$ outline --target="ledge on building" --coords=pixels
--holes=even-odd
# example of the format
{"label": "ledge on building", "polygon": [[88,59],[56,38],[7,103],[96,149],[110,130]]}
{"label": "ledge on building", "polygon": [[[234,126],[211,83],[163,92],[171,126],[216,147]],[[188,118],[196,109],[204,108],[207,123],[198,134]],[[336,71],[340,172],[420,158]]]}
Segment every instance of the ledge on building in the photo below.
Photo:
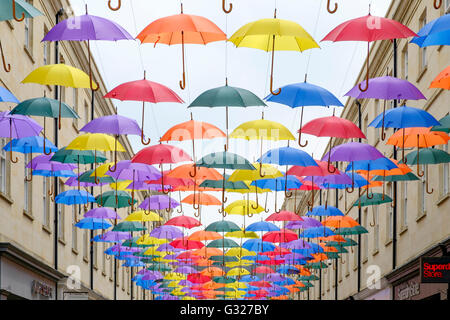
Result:
{"label": "ledge on building", "polygon": [[23,47],[26,54],[29,58],[31,60],[32,64],[35,64],[35,60],[31,52],[30,53],[30,49],[25,46]]}
{"label": "ledge on building", "polygon": [[423,211],[421,214],[416,217],[416,223],[420,222],[423,218],[427,216],[427,211]]}
{"label": "ledge on building", "polygon": [[31,212],[29,212],[25,210],[23,210],[23,215],[32,222],[35,220],[35,219]]}
{"label": "ledge on building", "polygon": [[7,203],[8,202],[11,206],[14,202],[10,196],[11,195],[6,194],[2,192],[0,192],[0,198],[4,199]]}
{"label": "ledge on building", "polygon": [[436,206],[440,206],[443,203],[450,197],[450,193],[448,193],[444,195],[441,195],[439,199],[437,200],[436,205]]}
{"label": "ledge on building", "polygon": [[52,232],[49,226],[45,225],[42,225],[42,229],[47,233],[50,235],[52,234]]}

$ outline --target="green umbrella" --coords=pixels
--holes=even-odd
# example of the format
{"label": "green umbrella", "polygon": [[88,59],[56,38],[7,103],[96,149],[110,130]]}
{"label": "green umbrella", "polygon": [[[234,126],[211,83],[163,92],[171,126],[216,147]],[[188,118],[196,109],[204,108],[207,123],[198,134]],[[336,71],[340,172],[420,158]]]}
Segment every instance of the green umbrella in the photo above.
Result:
{"label": "green umbrella", "polygon": [[[138,236],[135,236],[135,237],[125,240],[122,244],[122,246],[131,247],[139,247],[146,248],[156,246],[153,244],[137,244],[137,240],[142,237]],[[148,255],[144,255],[144,252],[148,250],[146,249],[145,249],[140,252],[137,252],[132,255],[139,256],[141,256],[149,258],[149,256]]]}
{"label": "green umbrella", "polygon": [[232,292],[236,291],[236,289],[231,287],[221,287],[223,288],[219,288],[213,289],[216,291]]}
{"label": "green umbrella", "polygon": [[236,241],[230,239],[222,238],[223,239],[219,239],[211,241],[207,246],[209,248],[230,248],[239,247],[239,244],[235,242]]}
{"label": "green umbrella", "polygon": [[[249,189],[247,185],[242,181],[238,181],[234,182],[228,181],[228,179],[229,175],[225,175],[225,189],[240,190],[245,189]],[[223,189],[223,184],[222,180],[204,180],[199,186],[199,187],[210,188],[219,189]]]}
{"label": "green umbrella", "polygon": [[440,131],[448,133],[450,133],[450,114],[439,120],[439,121],[441,125],[432,127],[431,131]]}
{"label": "green umbrella", "polygon": [[365,206],[378,205],[380,204],[392,202],[392,198],[386,195],[384,195],[380,193],[372,193],[373,198],[369,199],[366,194],[365,194],[358,199],[353,205],[354,207],[358,206],[360,207]]}
{"label": "green umbrella", "polygon": [[384,176],[377,176],[372,179],[374,181],[383,181],[387,182],[402,181],[415,181],[419,180],[419,178],[411,172],[408,173],[403,175],[393,175],[382,177]]}
{"label": "green umbrella", "polygon": [[156,263],[155,264],[148,266],[146,269],[150,271],[158,271],[162,272],[171,271],[172,269],[171,267],[166,264]]}
{"label": "green umbrella", "polygon": [[344,238],[345,242],[332,241],[328,241],[325,246],[331,246],[336,247],[338,246],[343,247],[356,246],[357,244],[357,242],[349,238]]}
{"label": "green umbrella", "polygon": [[54,153],[54,154],[50,160],[63,163],[72,163],[87,164],[91,164],[95,162],[98,163],[104,163],[107,159],[104,153],[97,151],[97,155],[95,157],[94,151],[90,150],[68,150],[64,147]]}
{"label": "green umbrella", "polygon": [[[91,169],[81,174],[78,179],[81,182],[92,183],[96,183],[95,178],[94,176],[91,176],[94,171],[94,169]],[[105,175],[101,177],[97,177],[97,181],[100,186],[103,184],[114,183],[115,181],[112,177]]]}
{"label": "green umbrella", "polygon": [[[33,18],[40,15],[44,14],[38,10],[30,4],[23,0],[14,0],[16,1],[8,0],[0,1],[0,21],[13,20],[13,19],[19,22],[24,20],[26,18]],[[11,72],[11,65],[6,63],[6,61],[0,40],[0,49],[3,66],[5,72]]]}
{"label": "green umbrella", "polygon": [[210,168],[223,169],[222,192],[222,207],[219,212],[226,216],[224,209],[224,205],[227,201],[227,198],[225,196],[226,183],[225,170],[230,169],[237,170],[235,169],[248,170],[256,170],[256,168],[246,159],[236,154],[226,151],[227,147],[225,145],[225,151],[212,153],[205,156],[198,161],[197,160],[196,166]]}
{"label": "green umbrella", "polygon": [[205,228],[205,231],[224,232],[228,232],[239,231],[241,230],[239,226],[233,222],[224,220],[220,221],[217,221],[212,223]]}
{"label": "green umbrella", "polygon": [[304,286],[305,287],[300,287],[302,288],[306,289],[305,290],[310,287],[314,287],[314,285],[309,282],[302,282]]}
{"label": "green umbrella", "polygon": [[[103,207],[118,208],[123,208],[129,206],[129,202],[127,202],[132,200],[132,198],[127,192],[123,191],[117,191],[111,190],[113,191],[108,191],[96,197],[96,202],[99,206]],[[133,204],[137,202],[139,202],[135,199],[134,198]]]}
{"label": "green umbrella", "polygon": [[68,105],[57,100],[52,99],[45,97],[40,98],[35,98],[23,101],[14,108],[9,114],[18,114],[32,116],[40,116],[44,117],[44,128],[43,132],[44,138],[44,153],[49,156],[51,152],[47,153],[45,148],[46,126],[46,117],[57,118],[61,117],[64,118],[80,118],[76,112]]}
{"label": "green umbrella", "polygon": [[[328,268],[328,265],[325,263],[321,261],[320,262],[308,263],[303,266],[306,268],[311,269],[315,269]],[[342,227],[341,229],[343,229]]]}
{"label": "green umbrella", "polygon": [[[417,171],[419,176],[421,177],[425,174],[419,170],[419,164],[427,165],[430,164],[435,164],[446,163],[450,162],[450,154],[442,150],[431,148],[422,148],[412,152],[406,155],[406,164],[411,165],[417,165]],[[428,179],[426,174],[426,192],[429,194],[433,193],[433,188],[430,192],[428,189]],[[427,170],[429,166],[425,166],[425,170]]]}
{"label": "green umbrella", "polygon": [[217,107],[226,107],[226,123],[227,143],[228,147],[228,107],[240,107],[263,106],[267,106],[261,99],[251,92],[245,89],[229,86],[226,78],[226,85],[224,86],[208,90],[203,93],[196,98],[187,108],[198,107],[208,107],[212,108]]}
{"label": "green umbrella", "polygon": [[144,227],[140,222],[134,221],[123,221],[116,225],[112,230],[113,231],[129,232],[140,231],[142,231],[148,229]]}
{"label": "green umbrella", "polygon": [[349,228],[340,228],[335,230],[334,232],[338,235],[356,235],[366,233],[368,233],[368,230],[365,228],[359,225],[360,226],[357,226]]}
{"label": "green umbrella", "polygon": [[217,262],[236,262],[240,260],[237,257],[233,256],[228,256],[216,255],[218,256],[213,256],[209,257],[209,260]]}
{"label": "green umbrella", "polygon": [[214,282],[223,284],[227,284],[236,282],[236,279],[229,277],[223,276],[221,277],[213,277],[212,280]]}
{"label": "green umbrella", "polygon": [[311,276],[300,276],[296,279],[298,280],[309,281],[313,281],[321,279],[318,276],[314,275],[309,275]]}

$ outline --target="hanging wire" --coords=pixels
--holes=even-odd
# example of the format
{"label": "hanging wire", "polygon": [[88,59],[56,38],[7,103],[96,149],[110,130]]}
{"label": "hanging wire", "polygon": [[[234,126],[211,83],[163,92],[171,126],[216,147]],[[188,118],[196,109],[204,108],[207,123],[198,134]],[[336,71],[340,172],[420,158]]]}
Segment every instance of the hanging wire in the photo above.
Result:
{"label": "hanging wire", "polygon": [[[150,107],[150,108],[152,115],[152,120],[154,124],[155,130],[156,128],[157,137],[160,137],[160,131],[158,126],[158,122],[155,120],[157,119],[155,113],[153,106]],[[135,34],[138,34],[136,19],[135,14],[133,3],[133,1],[130,1],[132,15],[134,27],[135,29]],[[141,66],[143,72],[145,71],[144,62],[141,48],[141,44],[138,44],[138,50]]]}

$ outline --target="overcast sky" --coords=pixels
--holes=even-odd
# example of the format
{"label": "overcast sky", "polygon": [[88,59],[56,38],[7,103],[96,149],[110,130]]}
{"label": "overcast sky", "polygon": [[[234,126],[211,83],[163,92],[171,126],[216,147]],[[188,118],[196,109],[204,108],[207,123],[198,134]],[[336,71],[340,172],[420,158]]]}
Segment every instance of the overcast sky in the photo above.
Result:
{"label": "overcast sky", "polygon": [[[147,79],[164,84],[179,94],[187,104],[146,104],[145,134],[155,143],[172,126],[190,119],[189,111],[193,111],[194,119],[212,123],[225,131],[225,108],[195,108],[187,110],[186,106],[205,90],[224,85],[226,75],[230,85],[247,89],[263,98],[269,93],[270,53],[261,50],[246,48],[235,48],[233,44],[224,41],[201,45],[186,45],[187,85],[186,90],[181,90],[178,84],[182,73],[181,46],[143,44],[137,41],[102,42],[91,42],[91,49],[109,91],[124,82],[142,79],[143,71],[147,70]],[[347,20],[368,14],[370,3],[372,15],[384,16],[391,0],[332,0],[340,5],[336,14],[329,14],[326,9],[327,0],[233,0],[233,11],[228,15],[222,12],[222,0],[184,0],[184,13],[204,16],[218,25],[229,37],[244,24],[263,18],[272,18],[276,5],[278,18],[297,22],[318,42],[321,48],[308,50],[304,52],[275,52],[274,88],[303,81],[308,72],[308,82],[324,87],[333,93],[345,104],[346,98],[342,96],[352,88],[366,56],[367,44],[362,42],[320,42],[326,34],[339,24]],[[89,14],[101,16],[116,21],[134,36],[156,19],[180,13],[180,0],[123,0],[121,10],[114,12],[108,9],[107,0],[70,0],[76,15],[84,14],[84,5],[88,4]],[[296,136],[300,119],[300,108],[294,109],[274,103],[268,103],[269,107],[265,109],[265,119],[281,122]],[[242,122],[260,119],[262,108],[235,108],[230,111],[230,132]],[[257,142],[231,141],[230,151],[238,153],[253,161],[258,158],[259,150]],[[121,114],[136,119],[140,125],[142,103],[113,101]],[[321,157],[326,140],[307,136],[309,144],[304,150],[311,154],[317,159]],[[317,107],[306,107],[304,113],[304,123],[315,118],[332,115],[332,109]],[[217,139],[203,145],[202,149],[198,148],[197,159],[210,152],[223,150],[224,139]],[[135,152],[142,148],[139,137],[129,136]],[[215,207],[204,211],[204,215],[219,217]],[[176,144],[191,153],[191,143],[182,142]],[[265,150],[279,146],[286,146],[286,141],[265,146]],[[232,217],[231,220],[242,224],[242,217]],[[219,198],[221,193],[212,193]],[[273,205],[273,194],[269,203]],[[280,192],[279,203],[283,200]],[[236,199],[243,198],[231,196]]]}

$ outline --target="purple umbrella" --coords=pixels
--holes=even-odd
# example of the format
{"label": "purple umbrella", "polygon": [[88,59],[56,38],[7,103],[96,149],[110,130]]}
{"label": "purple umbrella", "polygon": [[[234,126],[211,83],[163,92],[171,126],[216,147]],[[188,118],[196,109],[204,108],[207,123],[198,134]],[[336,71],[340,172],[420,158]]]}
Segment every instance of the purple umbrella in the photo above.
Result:
{"label": "purple umbrella", "polygon": [[110,251],[119,252],[140,252],[141,250],[141,248],[132,247],[126,246],[122,246],[121,244],[117,244],[108,249],[112,250]]}
{"label": "purple umbrella", "polygon": [[175,252],[184,251],[183,249],[175,248],[168,243],[166,243],[161,245],[155,250],[158,251],[162,251]]}
{"label": "purple umbrella", "polygon": [[[71,171],[77,167],[76,165],[63,163],[58,162],[50,160],[55,153],[50,153],[50,155],[43,154],[35,157],[30,160],[26,167],[31,169],[31,173],[33,174],[33,170],[38,171],[56,172],[57,171]],[[48,195],[52,195],[51,191]]]}
{"label": "purple umbrella", "polygon": [[86,6],[86,15],[71,17],[58,23],[45,36],[42,41],[60,41],[64,40],[69,41],[87,41],[88,49],[89,67],[89,71],[91,90],[94,90],[92,83],[91,57],[90,50],[90,40],[104,40],[108,41],[127,40],[135,40],[128,32],[115,22],[101,17],[89,15],[87,13],[87,4]]}
{"label": "purple umbrella", "polygon": [[191,274],[198,273],[198,271],[192,267],[188,266],[179,266],[181,267],[177,267],[173,272],[183,274]]}
{"label": "purple umbrella", "polygon": [[176,227],[174,226],[167,225],[163,225],[152,230],[150,234],[151,237],[154,237],[160,239],[174,239],[181,238],[184,236],[183,232]]}
{"label": "purple umbrella", "polygon": [[[279,244],[282,248],[291,249],[308,249],[312,247],[307,242],[302,239],[297,239],[299,240],[295,240],[288,242]],[[286,259],[291,258],[297,258],[297,255],[293,256],[291,255],[293,254],[289,254],[285,255],[285,257]],[[304,259],[307,257],[302,257],[304,258],[300,258],[300,259]]]}
{"label": "purple umbrella", "polygon": [[[10,111],[5,111],[0,113],[0,137],[6,138],[9,137],[11,142],[13,138],[14,139],[18,139],[31,136],[39,136],[39,135],[43,128],[35,121],[29,117],[22,115],[10,115]],[[10,155],[10,159],[12,163],[17,163],[18,159],[13,160],[12,155],[12,149],[11,147]]]}
{"label": "purple umbrella", "polygon": [[92,218],[111,219],[115,219],[120,220],[121,218],[115,211],[110,208],[102,207],[98,207],[100,208],[95,208],[85,213],[84,216],[86,218]]}
{"label": "purple umbrella", "polygon": [[267,274],[264,278],[265,278],[264,280],[268,281],[277,282],[285,280],[285,277],[278,273],[269,273],[271,274]]}
{"label": "purple umbrella", "polygon": [[179,285],[184,286],[191,286],[194,284],[188,280],[182,279],[184,280],[180,280],[178,283]]}
{"label": "purple umbrella", "polygon": [[146,275],[151,273],[153,272],[148,270],[144,268],[140,270],[135,274],[140,275]]}
{"label": "purple umbrella", "polygon": [[314,227],[321,227],[323,226],[321,222],[315,219],[310,217],[302,216],[303,221],[293,221],[289,222],[286,226],[286,228],[291,229],[306,229]]}
{"label": "purple umbrella", "polygon": [[[345,96],[349,96],[358,99],[368,99],[366,98],[380,99],[384,99],[383,116],[383,124],[384,122],[384,116],[386,109],[386,100],[419,100],[423,99],[426,100],[426,98],[417,87],[408,81],[389,76],[385,76],[383,77],[374,78],[369,80],[369,88],[366,92],[361,92],[358,85],[349,91]],[[382,127],[381,139],[385,140],[384,125]]]}
{"label": "purple umbrella", "polygon": [[[117,162],[114,167],[113,171],[111,167],[105,174],[117,180],[132,180],[133,182],[138,181],[155,180],[161,178],[161,173],[157,169],[150,165],[141,163],[132,163],[131,160],[122,160],[124,161]],[[132,192],[132,199],[129,199],[128,202],[132,207],[134,203],[134,186]]]}
{"label": "purple umbrella", "polygon": [[100,239],[103,241],[116,242],[123,240],[127,240],[132,238],[130,232],[114,231],[108,231],[108,232],[102,235],[100,235]]}
{"label": "purple umbrella", "polygon": [[139,206],[139,208],[143,209],[154,210],[161,210],[169,208],[174,208],[179,206],[179,203],[175,200],[165,195],[154,195],[156,196],[151,196],[146,198]]}
{"label": "purple umbrella", "polygon": [[[143,277],[142,280],[158,280],[163,278],[163,275],[158,271],[148,271],[147,269],[147,272]],[[145,270],[146,270],[146,269],[142,269]]]}
{"label": "purple umbrella", "polygon": [[[314,182],[321,185],[321,187],[326,188],[327,188],[327,194],[325,202],[325,209],[327,209],[329,189],[330,189],[330,185],[353,185],[355,181],[346,174],[342,172],[338,173],[340,174],[335,174],[331,175],[315,177],[314,178]],[[312,180],[313,178],[314,177],[309,176],[304,179],[305,180]]]}
{"label": "purple umbrella", "polygon": [[141,135],[141,130],[137,122],[133,119],[125,117],[120,115],[115,114],[113,115],[105,116],[97,118],[91,121],[84,126],[80,131],[92,133],[100,133],[118,135]]}

